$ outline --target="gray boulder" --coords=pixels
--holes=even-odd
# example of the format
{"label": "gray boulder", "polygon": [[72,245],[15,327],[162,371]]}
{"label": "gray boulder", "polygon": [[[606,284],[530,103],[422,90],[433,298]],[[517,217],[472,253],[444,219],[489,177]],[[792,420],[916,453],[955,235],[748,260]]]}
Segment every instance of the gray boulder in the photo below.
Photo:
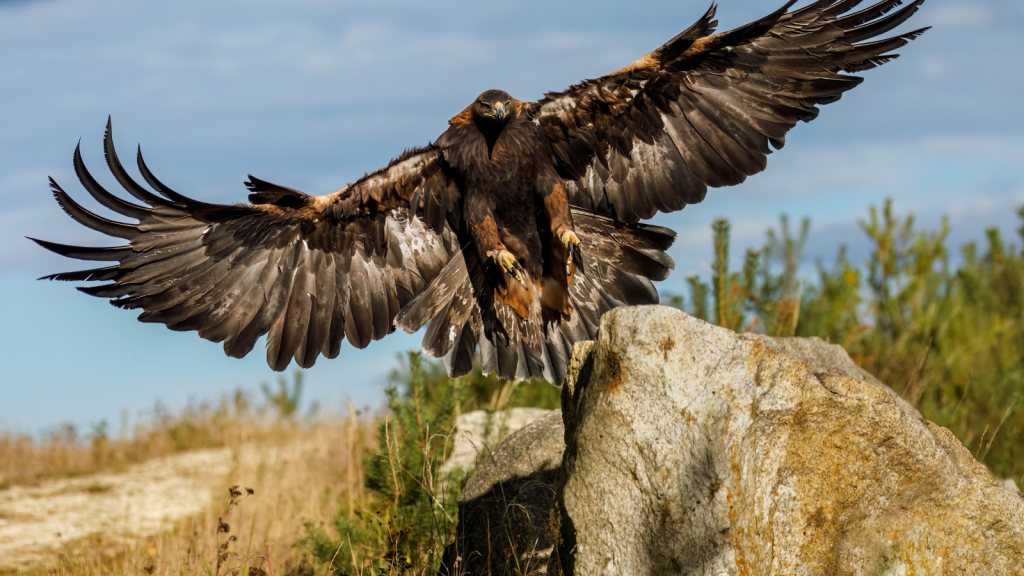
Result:
{"label": "gray boulder", "polygon": [[473,469],[478,459],[488,454],[490,450],[511,435],[540,418],[555,411],[533,408],[515,408],[496,412],[477,410],[460,415],[457,419],[452,451],[441,469],[442,473],[447,474],[457,469],[468,471]]}
{"label": "gray boulder", "polygon": [[443,573],[455,575],[512,574],[545,573],[555,534],[551,522],[564,449],[562,417],[560,411],[545,411],[544,415],[510,436],[493,450],[482,454],[473,473],[464,486],[459,505],[459,522],[455,542],[446,549]]}
{"label": "gray boulder", "polygon": [[[504,420],[507,437],[493,453],[486,447],[494,445],[494,434],[501,424],[493,422],[496,416],[474,411],[459,418],[454,453],[445,466],[445,471],[458,467],[470,470],[479,459],[479,464],[468,480],[460,498],[460,528],[456,545],[449,548],[449,563],[461,558],[460,568],[469,574],[514,573],[513,567],[524,567],[543,574],[555,540],[552,516],[564,449],[564,428],[560,411],[516,409]],[[883,384],[854,364],[843,348],[816,338],[776,338],[745,333],[744,338],[754,339],[805,364],[815,373],[829,372],[859,379],[880,387],[892,395],[908,413],[917,414],[915,410]],[[519,534],[526,533],[533,536],[509,539],[505,534],[509,526],[520,526]],[[519,434],[512,433],[533,422],[537,424]],[[576,358],[586,358],[587,342]]]}
{"label": "gray boulder", "polygon": [[948,430],[920,418],[916,412],[864,373],[848,370],[844,374],[796,348],[724,330],[665,307],[617,308],[603,317],[598,342],[577,348],[563,394],[566,447],[557,495],[555,547],[548,572],[583,575],[622,574],[748,575],[759,574],[1024,574],[1024,496],[990,475]]}

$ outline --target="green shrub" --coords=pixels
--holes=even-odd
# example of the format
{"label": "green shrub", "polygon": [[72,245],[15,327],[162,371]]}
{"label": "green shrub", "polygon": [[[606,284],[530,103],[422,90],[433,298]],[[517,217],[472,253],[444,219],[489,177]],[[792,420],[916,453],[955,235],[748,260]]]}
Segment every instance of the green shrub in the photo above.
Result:
{"label": "green shrub", "polygon": [[482,410],[494,413],[517,407],[559,408],[560,389],[543,382],[504,382],[493,376],[484,376],[478,365],[470,374],[458,379],[448,378],[440,361],[424,361],[420,353],[410,352],[403,357],[401,365],[389,375],[387,411],[379,420],[376,448],[364,463],[364,482],[373,497],[367,503],[339,502],[329,529],[308,522],[298,545],[307,552],[318,574],[361,575],[366,574],[437,573],[445,546],[452,541],[457,523],[457,502],[463,478],[462,471],[442,473],[441,469],[452,448],[456,420],[463,411]]}
{"label": "green shrub", "polygon": [[357,509],[349,502],[340,504],[332,522],[335,535],[311,523],[305,524],[305,534],[300,543],[312,556],[320,574],[401,574],[409,570],[417,574],[437,572],[444,547],[452,539],[457,520],[457,500],[462,478],[460,473],[442,474],[440,470],[451,450],[456,419],[471,390],[467,381],[447,379],[439,363],[424,362],[419,353],[409,352],[402,367],[390,376],[391,387],[387,389],[388,412],[379,419],[376,448],[364,464],[364,481],[373,498]]}
{"label": "green shrub", "polygon": [[[261,389],[269,405],[274,407],[281,418],[290,419],[294,418],[301,400],[301,396],[303,387],[303,372],[300,370],[295,370],[293,377],[293,385],[290,389],[286,378],[282,376],[278,381],[278,392],[273,392],[267,383],[262,383]],[[314,407],[313,412],[317,409]]]}

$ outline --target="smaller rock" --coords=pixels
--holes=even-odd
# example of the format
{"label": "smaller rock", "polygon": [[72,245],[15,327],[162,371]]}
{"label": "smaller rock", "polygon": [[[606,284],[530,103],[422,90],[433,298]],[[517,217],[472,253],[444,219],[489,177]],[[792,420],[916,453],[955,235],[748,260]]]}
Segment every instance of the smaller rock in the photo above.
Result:
{"label": "smaller rock", "polygon": [[448,473],[459,467],[467,472],[473,469],[478,457],[514,433],[552,411],[533,408],[515,408],[499,412],[474,411],[461,415],[456,422],[456,433],[452,453],[441,469],[442,473]]}
{"label": "smaller rock", "polygon": [[553,533],[550,524],[564,448],[562,418],[560,411],[542,411],[543,416],[501,442],[493,451],[482,456],[463,490],[459,507],[459,525],[455,541],[446,551],[441,574],[544,574],[553,543]]}

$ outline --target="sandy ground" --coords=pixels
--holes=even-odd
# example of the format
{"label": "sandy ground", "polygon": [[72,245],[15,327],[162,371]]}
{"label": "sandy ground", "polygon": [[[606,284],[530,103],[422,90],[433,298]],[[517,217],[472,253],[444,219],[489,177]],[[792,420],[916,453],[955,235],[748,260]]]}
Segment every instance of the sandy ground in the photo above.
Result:
{"label": "sandy ground", "polygon": [[113,538],[150,536],[166,530],[177,520],[200,512],[211,502],[213,491],[219,487],[233,467],[231,451],[226,448],[185,453],[140,464],[122,473],[106,473],[45,482],[32,487],[16,486],[0,492],[0,568],[13,568],[40,561],[60,550],[64,543],[97,533]]}

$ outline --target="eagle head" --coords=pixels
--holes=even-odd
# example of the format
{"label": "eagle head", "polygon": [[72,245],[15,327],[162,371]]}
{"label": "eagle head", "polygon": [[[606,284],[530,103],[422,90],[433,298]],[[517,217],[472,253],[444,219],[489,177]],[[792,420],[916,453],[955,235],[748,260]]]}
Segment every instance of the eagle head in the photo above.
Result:
{"label": "eagle head", "polygon": [[508,93],[500,90],[488,90],[480,95],[472,106],[472,113],[475,123],[482,128],[502,128],[514,112],[514,100]]}

